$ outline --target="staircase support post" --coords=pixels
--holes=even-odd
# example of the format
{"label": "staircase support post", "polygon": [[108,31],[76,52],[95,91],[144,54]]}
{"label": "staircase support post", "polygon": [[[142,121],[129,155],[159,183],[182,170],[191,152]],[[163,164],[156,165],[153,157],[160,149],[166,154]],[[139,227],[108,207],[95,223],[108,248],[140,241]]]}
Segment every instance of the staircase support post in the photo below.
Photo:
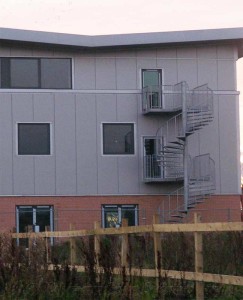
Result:
{"label": "staircase support post", "polygon": [[188,210],[189,188],[188,171],[188,143],[186,137],[185,139],[184,150],[183,155],[183,159],[184,177],[184,210],[186,211]]}
{"label": "staircase support post", "polygon": [[182,121],[184,141],[183,161],[184,179],[184,210],[187,211],[188,209],[189,188],[188,175],[188,151],[187,132],[187,99],[186,82],[183,82],[182,85]]}

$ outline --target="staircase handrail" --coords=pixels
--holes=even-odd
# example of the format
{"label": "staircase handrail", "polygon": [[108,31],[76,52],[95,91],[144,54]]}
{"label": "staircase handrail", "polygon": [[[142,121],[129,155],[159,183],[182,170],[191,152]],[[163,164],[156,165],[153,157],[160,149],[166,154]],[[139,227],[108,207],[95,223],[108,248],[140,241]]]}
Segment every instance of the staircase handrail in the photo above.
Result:
{"label": "staircase handrail", "polygon": [[208,87],[208,84],[204,84],[199,86],[198,86],[191,90],[188,90],[187,93],[187,109],[198,109],[201,111],[211,111],[213,114],[213,90]]}

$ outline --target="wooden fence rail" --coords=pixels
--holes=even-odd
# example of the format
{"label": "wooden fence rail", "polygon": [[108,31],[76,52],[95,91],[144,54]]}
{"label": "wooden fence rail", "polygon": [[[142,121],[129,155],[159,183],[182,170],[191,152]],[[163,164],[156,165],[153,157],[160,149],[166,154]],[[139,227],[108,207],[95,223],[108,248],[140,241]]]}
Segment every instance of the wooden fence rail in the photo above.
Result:
{"label": "wooden fence rail", "polygon": [[[154,243],[154,247],[155,269],[143,269],[142,270],[134,268],[128,270],[135,276],[153,277],[157,278],[160,276],[175,279],[183,279],[196,282],[196,299],[204,300],[204,282],[209,282],[221,284],[226,284],[243,286],[243,276],[238,276],[203,273],[203,241],[202,237],[203,233],[212,232],[243,232],[243,223],[239,222],[225,223],[200,223],[200,216],[195,214],[194,219],[194,223],[188,224],[158,224],[158,217],[154,216],[152,225],[128,227],[125,219],[121,228],[100,228],[99,222],[96,222],[93,230],[75,230],[70,224],[70,231],[60,231],[52,232],[48,231],[36,233],[32,232],[22,233],[13,233],[11,237],[15,239],[26,238],[30,239],[39,238],[69,238],[70,242],[71,263],[75,265],[77,247],[75,245],[75,241],[74,237],[79,237],[94,236],[94,244],[95,254],[98,255],[100,251],[100,236],[109,235],[118,235],[122,237],[121,241],[121,262],[123,267],[128,268],[127,264],[128,240],[128,234],[140,234],[149,233],[153,235]],[[168,270],[164,270],[161,264],[163,254],[161,246],[161,233],[190,233],[194,233],[195,268],[195,272]],[[76,266],[78,271],[84,271],[84,266]],[[120,274],[120,269],[116,268],[114,270],[114,274]],[[99,265],[97,267],[97,272],[103,272]],[[50,269],[52,269],[53,265],[50,265]]]}

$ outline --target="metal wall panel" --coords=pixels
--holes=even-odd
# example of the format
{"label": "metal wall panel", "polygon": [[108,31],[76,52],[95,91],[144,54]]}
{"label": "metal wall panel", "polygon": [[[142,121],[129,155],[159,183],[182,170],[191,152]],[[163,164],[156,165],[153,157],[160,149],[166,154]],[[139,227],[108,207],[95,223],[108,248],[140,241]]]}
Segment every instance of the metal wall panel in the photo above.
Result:
{"label": "metal wall panel", "polygon": [[75,195],[77,190],[76,181],[76,169],[77,165],[76,160],[76,142],[75,113],[75,97],[72,93],[55,93],[55,128],[54,133],[55,141],[54,150],[56,169],[56,195]]}
{"label": "metal wall panel", "polygon": [[13,132],[12,109],[12,105],[11,94],[1,93],[0,98],[0,155],[0,179],[1,177],[0,186],[0,195],[9,195],[13,194]]}
{"label": "metal wall panel", "polygon": [[96,95],[76,95],[76,129],[77,151],[77,195],[93,195],[97,194],[98,179],[98,170],[97,166],[98,158],[97,156],[100,155],[100,148],[97,142],[97,132],[96,109]]}

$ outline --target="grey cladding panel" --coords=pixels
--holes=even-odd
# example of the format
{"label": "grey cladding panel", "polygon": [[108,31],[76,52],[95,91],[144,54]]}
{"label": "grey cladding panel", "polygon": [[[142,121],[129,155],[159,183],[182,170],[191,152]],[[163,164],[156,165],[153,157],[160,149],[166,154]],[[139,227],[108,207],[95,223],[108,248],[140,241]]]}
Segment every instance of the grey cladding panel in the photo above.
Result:
{"label": "grey cladding panel", "polygon": [[96,99],[95,95],[78,95],[76,99],[76,122],[77,154],[77,193],[80,195],[97,194],[97,178],[98,174],[97,163],[97,150],[100,156],[100,145],[97,145],[97,135],[96,112]]}
{"label": "grey cladding panel", "polygon": [[[221,177],[221,192],[228,194],[233,194],[238,192],[238,185],[239,181],[237,169],[240,162],[237,156],[238,140],[238,136],[236,126],[234,120],[237,119],[236,112],[236,101],[233,96],[220,96],[219,118],[220,138],[220,155]],[[228,120],[227,122],[224,120]]]}
{"label": "grey cladding panel", "polygon": [[136,59],[130,58],[117,58],[116,61],[117,84],[117,89],[136,89],[137,73],[136,63]]}
{"label": "grey cladding panel", "polygon": [[198,62],[198,85],[200,85],[208,83],[208,86],[210,89],[217,90],[218,81],[217,74],[217,63],[216,59],[199,59]]}
{"label": "grey cladding panel", "polygon": [[56,193],[63,195],[71,195],[76,194],[76,152],[75,119],[75,98],[73,94],[65,93],[61,94],[57,93],[55,96],[55,129],[54,133],[55,139],[54,152],[56,159]]}
{"label": "grey cladding panel", "polygon": [[48,156],[34,157],[34,163],[35,177],[34,175],[35,181],[35,194],[38,195],[55,195],[55,159],[53,155]]}
{"label": "grey cladding panel", "polygon": [[[221,90],[235,90],[236,88],[236,69],[235,62],[232,60],[219,60],[218,63],[218,89]],[[227,74],[227,76],[224,75]]]}
{"label": "grey cladding panel", "polygon": [[107,58],[97,58],[96,61],[96,89],[115,89],[116,87],[116,72],[115,59],[113,58],[105,59]]}
{"label": "grey cladding panel", "polygon": [[13,168],[14,172],[14,194],[17,195],[34,195],[35,193],[34,180],[34,157],[32,156],[16,156],[15,154],[14,159],[14,164]]}
{"label": "grey cladding panel", "polygon": [[190,89],[195,87],[198,85],[197,78],[197,63],[196,59],[187,60],[185,59],[179,59],[177,65],[178,63],[178,82],[185,81],[186,81],[189,86]]}
{"label": "grey cladding panel", "polygon": [[13,106],[13,120],[15,123],[20,122],[31,122],[35,121],[33,119],[34,112],[33,111],[33,103],[32,94],[30,93],[20,93],[16,94],[12,94]]}
{"label": "grey cladding panel", "polygon": [[137,122],[137,112],[139,112],[140,114],[141,108],[141,99],[138,95],[134,94],[127,94],[123,95],[117,95],[117,120],[121,122]]}
{"label": "grey cladding panel", "polygon": [[0,105],[1,109],[0,110],[0,154],[1,152],[0,161],[0,166],[1,164],[0,173],[1,180],[0,185],[0,195],[9,195],[13,194],[13,181],[12,183],[13,177],[13,138],[12,118],[11,99],[11,94],[1,94],[0,99]]}
{"label": "grey cladding panel", "polygon": [[138,155],[134,155],[136,156],[124,157],[119,157],[118,159],[119,185],[118,190],[119,188],[119,194],[135,194],[139,193],[139,187],[138,166]]}
{"label": "grey cladding panel", "polygon": [[35,96],[34,97],[33,101],[34,105],[34,121],[37,122],[49,122],[53,123],[54,121],[54,95],[51,93],[37,93],[33,95]]}
{"label": "grey cladding panel", "polygon": [[95,58],[83,58],[75,57],[74,62],[74,88],[77,89],[95,89],[96,82],[95,77],[96,77],[95,72]]}

